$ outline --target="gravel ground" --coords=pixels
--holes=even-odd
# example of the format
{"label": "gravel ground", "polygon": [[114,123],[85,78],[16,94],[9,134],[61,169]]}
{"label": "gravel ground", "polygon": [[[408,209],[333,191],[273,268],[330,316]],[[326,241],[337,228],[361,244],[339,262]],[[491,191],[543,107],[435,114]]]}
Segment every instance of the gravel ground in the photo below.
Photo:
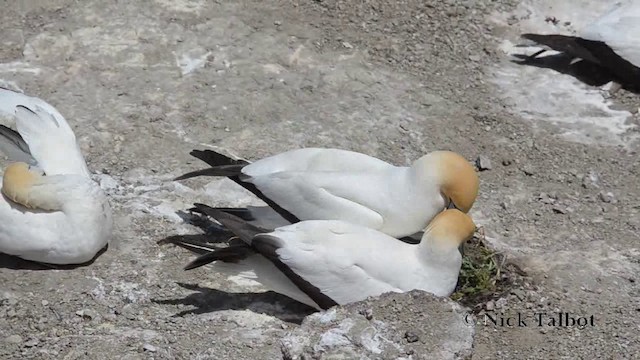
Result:
{"label": "gravel ground", "polygon": [[[362,309],[374,308],[375,329],[395,343],[381,354],[358,342],[334,342],[336,354],[348,357],[354,347],[370,358],[445,358],[468,357],[480,359],[631,358],[640,353],[639,296],[640,251],[637,245],[640,226],[636,128],[605,136],[585,125],[564,125],[524,113],[503,95],[509,92],[494,79],[501,69],[513,66],[502,49],[505,38],[515,42],[523,19],[518,1],[243,1],[165,0],[120,2],[56,0],[5,3],[0,18],[0,81],[51,102],[70,121],[95,177],[110,195],[116,223],[114,244],[91,265],[67,270],[42,269],[8,256],[0,256],[0,359],[146,359],[258,359],[318,355],[327,343],[309,345],[337,332],[329,319],[327,327],[311,326],[320,314],[303,320],[311,310],[240,279],[223,277],[203,269],[185,272],[180,269],[191,257],[181,250],[155,244],[167,235],[197,232],[176,214],[195,201],[224,206],[260,204],[230,181],[195,179],[176,184],[170,178],[200,166],[187,152],[208,146],[252,159],[303,146],[339,147],[363,152],[403,165],[434,149],[453,149],[473,161],[482,156],[481,193],[471,213],[493,247],[526,272],[509,291],[473,308],[474,317],[452,304],[421,294],[387,297],[339,309],[340,317],[362,325]],[[638,95],[621,90],[614,97],[615,107],[632,112],[627,125],[638,125]],[[423,323],[440,324],[441,334],[418,325],[416,307],[431,311],[456,308],[452,316],[427,316]],[[475,331],[464,332],[470,341],[446,336],[463,318],[475,321]],[[309,333],[307,350],[284,346],[310,326],[325,333]],[[560,326],[558,312],[590,322],[585,326]],[[584,141],[562,135],[568,129],[594,141]],[[554,74],[550,69],[536,69],[542,74]],[[450,352],[432,353],[443,346]]]}

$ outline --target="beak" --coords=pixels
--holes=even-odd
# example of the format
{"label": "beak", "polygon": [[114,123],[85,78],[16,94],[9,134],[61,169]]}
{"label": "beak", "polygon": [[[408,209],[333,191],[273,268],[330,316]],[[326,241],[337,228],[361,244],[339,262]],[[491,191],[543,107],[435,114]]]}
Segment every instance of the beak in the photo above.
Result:
{"label": "beak", "polygon": [[447,208],[448,209],[455,209],[459,210],[455,205],[453,202],[453,201],[450,200],[448,205]]}

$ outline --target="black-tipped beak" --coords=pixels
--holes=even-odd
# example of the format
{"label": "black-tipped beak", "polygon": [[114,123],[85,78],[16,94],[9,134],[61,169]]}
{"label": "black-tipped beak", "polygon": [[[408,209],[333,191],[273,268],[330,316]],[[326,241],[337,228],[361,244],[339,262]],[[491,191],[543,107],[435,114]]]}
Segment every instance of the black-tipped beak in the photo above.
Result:
{"label": "black-tipped beak", "polygon": [[447,207],[447,209],[454,209],[459,210],[461,209],[457,208],[453,202],[454,201],[449,201],[449,203]]}

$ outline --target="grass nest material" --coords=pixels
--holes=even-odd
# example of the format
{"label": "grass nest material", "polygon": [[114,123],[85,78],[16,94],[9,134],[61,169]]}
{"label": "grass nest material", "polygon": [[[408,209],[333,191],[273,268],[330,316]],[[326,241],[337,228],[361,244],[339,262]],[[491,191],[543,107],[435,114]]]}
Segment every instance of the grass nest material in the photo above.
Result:
{"label": "grass nest material", "polygon": [[480,309],[483,304],[490,300],[498,298],[509,291],[513,285],[516,274],[523,275],[519,269],[514,265],[507,262],[504,255],[489,248],[486,241],[483,228],[481,226],[472,239],[467,242],[464,247],[464,256],[456,290],[451,296],[452,300],[457,301],[475,311]]}

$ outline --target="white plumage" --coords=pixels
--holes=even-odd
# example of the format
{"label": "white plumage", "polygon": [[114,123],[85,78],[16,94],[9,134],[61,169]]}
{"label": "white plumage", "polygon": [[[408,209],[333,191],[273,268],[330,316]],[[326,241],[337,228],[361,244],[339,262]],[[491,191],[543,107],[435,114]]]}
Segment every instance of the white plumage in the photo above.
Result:
{"label": "white plumage", "polygon": [[[404,292],[417,289],[433,293],[438,296],[448,296],[455,290],[462,259],[457,247],[473,235],[475,226],[469,216],[455,209],[446,210],[435,217],[425,232],[419,245],[408,244],[373,229],[337,220],[309,220],[278,228],[267,233],[234,216],[196,203],[198,210],[213,217],[237,235],[245,242],[206,253],[186,267],[190,269],[212,262],[214,270],[247,278],[260,282],[270,289],[316,308],[326,308],[338,304],[345,304],[389,292]],[[178,236],[169,241],[189,248],[192,244],[184,244]]]}
{"label": "white plumage", "polygon": [[55,264],[80,264],[90,260],[110,241],[112,229],[111,209],[103,190],[92,180],[71,128],[57,110],[42,100],[9,90],[0,88],[0,112],[7,117],[15,114],[17,133],[4,126],[0,127],[0,149],[13,161],[20,161],[7,167],[1,180],[3,184],[0,199],[0,252],[39,262]]}
{"label": "white plumage", "polygon": [[183,179],[200,175],[227,176],[254,193],[291,222],[302,220],[341,220],[369,227],[395,237],[409,236],[423,230],[431,219],[451,203],[464,212],[468,212],[477,197],[479,181],[474,169],[468,161],[458,154],[447,151],[435,151],[415,161],[410,167],[398,167],[364,154],[337,149],[305,148],[290,151],[262,159],[252,163],[234,160],[209,150],[201,151],[195,150],[190,154],[210,164],[212,168],[185,174],[177,179]]}

